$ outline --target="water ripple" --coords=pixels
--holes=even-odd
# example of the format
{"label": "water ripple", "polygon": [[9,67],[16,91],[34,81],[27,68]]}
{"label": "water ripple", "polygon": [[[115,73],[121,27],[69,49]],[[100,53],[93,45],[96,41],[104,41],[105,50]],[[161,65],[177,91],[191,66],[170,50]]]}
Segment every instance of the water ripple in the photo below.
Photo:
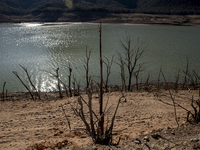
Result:
{"label": "water ripple", "polygon": [[[7,87],[8,91],[21,91],[26,90],[20,82],[11,71],[17,71],[22,78],[27,81],[25,73],[19,65],[20,64],[28,68],[28,70],[32,75],[32,79],[37,88],[41,91],[56,89],[57,80],[44,71],[44,70],[55,73],[56,68],[60,68],[59,72],[62,79],[65,83],[68,83],[69,65],[72,67],[73,73],[77,81],[81,80],[82,86],[84,86],[85,80],[85,71],[84,67],[85,63],[85,50],[87,45],[88,50],[92,49],[89,66],[90,74],[95,80],[99,81],[99,37],[98,24],[66,23],[57,24],[53,23],[38,24],[26,23],[24,24],[20,24],[0,25],[0,34],[2,35],[0,38],[0,63],[2,69],[0,73],[0,86],[7,80]],[[123,53],[122,48],[119,42],[128,33],[133,36],[133,40],[136,41],[139,35],[140,40],[149,43],[148,50],[141,60],[147,62],[146,70],[141,73],[141,80],[146,78],[149,72],[153,81],[157,78],[161,63],[166,74],[173,82],[173,78],[179,68],[185,68],[186,57],[189,56],[193,59],[194,64],[192,69],[197,69],[199,65],[200,47],[199,43],[200,39],[200,27],[176,27],[166,26],[124,25],[116,24],[118,25],[104,24],[103,27],[102,41],[103,55],[110,59],[115,55],[115,62],[119,60],[117,58],[118,52]],[[119,67],[116,63],[113,63],[109,84],[120,84]]]}

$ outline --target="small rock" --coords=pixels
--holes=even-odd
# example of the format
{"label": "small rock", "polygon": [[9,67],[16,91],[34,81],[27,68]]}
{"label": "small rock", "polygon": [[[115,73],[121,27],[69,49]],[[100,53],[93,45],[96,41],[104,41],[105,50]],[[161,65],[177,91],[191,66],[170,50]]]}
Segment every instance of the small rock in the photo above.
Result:
{"label": "small rock", "polygon": [[185,146],[187,146],[187,142],[186,141],[182,144]]}
{"label": "small rock", "polygon": [[143,140],[148,142],[149,141],[149,137],[147,136],[146,135],[143,139]]}
{"label": "small rock", "polygon": [[194,143],[193,148],[194,149],[200,149],[200,144],[198,143]]}
{"label": "small rock", "polygon": [[151,136],[156,139],[158,139],[158,134],[156,133],[151,133]]}
{"label": "small rock", "polygon": [[195,138],[194,138],[189,141],[195,143],[199,141],[199,139]]}
{"label": "small rock", "polygon": [[62,143],[60,141],[57,145],[58,149],[61,149],[62,147]]}
{"label": "small rock", "polygon": [[81,138],[87,138],[87,136],[86,135],[82,135]]}
{"label": "small rock", "polygon": [[171,143],[169,143],[169,147],[175,147],[176,145],[177,144]]}
{"label": "small rock", "polygon": [[136,138],[134,141],[135,144],[141,144],[141,141],[140,140]]}
{"label": "small rock", "polygon": [[95,145],[94,147],[93,145],[92,150],[98,150],[98,149]]}
{"label": "small rock", "polygon": [[62,130],[59,131],[61,135],[63,132]]}
{"label": "small rock", "polygon": [[166,143],[167,144],[164,144],[165,149],[166,148],[170,146]]}
{"label": "small rock", "polygon": [[171,134],[175,135],[175,130],[173,130],[172,129]]}

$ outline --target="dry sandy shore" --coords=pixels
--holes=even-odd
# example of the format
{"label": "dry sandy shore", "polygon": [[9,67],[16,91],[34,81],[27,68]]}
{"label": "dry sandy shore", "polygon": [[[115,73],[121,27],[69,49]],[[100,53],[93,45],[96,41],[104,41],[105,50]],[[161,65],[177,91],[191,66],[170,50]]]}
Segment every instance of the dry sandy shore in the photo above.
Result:
{"label": "dry sandy shore", "polygon": [[[30,149],[28,150],[36,149],[40,150],[45,149],[105,149],[109,149],[108,146],[93,145],[91,138],[81,130],[75,130],[85,127],[79,117],[75,116],[71,109],[71,105],[75,107],[77,106],[77,97],[73,97],[71,98],[66,98],[54,100],[32,101],[23,98],[11,101],[0,102],[0,150],[20,150]],[[177,108],[177,113],[178,121],[180,125],[180,129],[178,131],[174,116],[174,111],[173,107],[164,103],[172,103],[168,91],[162,91],[156,92],[129,92],[125,93],[126,98],[121,101],[116,117],[114,128],[114,144],[121,137],[120,145],[117,147],[109,147],[115,149],[155,149],[162,150],[172,149],[174,150],[200,148],[200,144],[199,142],[200,136],[199,125],[192,125],[186,122],[186,111],[180,108]],[[193,110],[190,104],[189,95],[187,91],[181,91],[181,90],[175,93],[176,98],[175,101],[184,107],[190,110]],[[114,92],[110,94],[108,106],[114,105],[107,114],[106,118],[111,119],[116,105],[121,93],[119,92]],[[62,104],[70,121],[71,127],[74,131],[70,132],[65,116],[62,110],[61,106]],[[98,96],[93,94],[93,107],[96,112],[98,109]],[[152,132],[156,132],[163,138],[154,139],[150,136]],[[198,99],[198,91],[191,91],[191,93],[195,99]],[[106,101],[109,94],[104,94],[104,100]],[[146,136],[149,138],[145,143],[143,139]],[[87,95],[82,96],[87,100]],[[86,115],[88,114],[86,110]]]}

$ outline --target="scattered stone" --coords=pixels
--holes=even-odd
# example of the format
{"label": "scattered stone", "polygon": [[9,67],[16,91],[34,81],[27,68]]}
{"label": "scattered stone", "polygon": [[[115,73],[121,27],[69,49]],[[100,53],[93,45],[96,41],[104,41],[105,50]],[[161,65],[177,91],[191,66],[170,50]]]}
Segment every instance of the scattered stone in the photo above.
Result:
{"label": "scattered stone", "polygon": [[194,143],[193,148],[194,149],[200,149],[200,143]]}
{"label": "scattered stone", "polygon": [[82,135],[81,138],[87,138],[87,136],[86,135]]}
{"label": "scattered stone", "polygon": [[190,140],[190,142],[195,143],[199,141],[199,140],[200,139],[194,138]]}
{"label": "scattered stone", "polygon": [[147,136],[146,135],[143,139],[144,141],[149,142],[149,137]]}
{"label": "scattered stone", "polygon": [[27,106],[27,104],[25,104],[21,107],[24,108],[28,107]]}
{"label": "scattered stone", "polygon": [[141,144],[141,142],[137,137],[134,141],[135,144]]}
{"label": "scattered stone", "polygon": [[92,150],[98,150],[98,149],[95,145],[94,147],[93,145]]}
{"label": "scattered stone", "polygon": [[175,135],[175,130],[173,130],[172,129],[171,134]]}
{"label": "scattered stone", "polygon": [[61,142],[64,143],[66,146],[68,144],[68,140],[65,140]]}
{"label": "scattered stone", "polygon": [[182,144],[185,146],[187,146],[187,142],[186,141]]}
{"label": "scattered stone", "polygon": [[158,137],[159,137],[157,133],[151,133],[151,136],[156,139],[158,139]]}
{"label": "scattered stone", "polygon": [[169,146],[169,144],[165,143],[164,146],[166,148],[170,147]]}
{"label": "scattered stone", "polygon": [[169,143],[169,147],[175,147],[176,145],[177,144],[171,143]]}
{"label": "scattered stone", "polygon": [[60,141],[57,145],[58,149],[61,149],[62,147],[62,143]]}

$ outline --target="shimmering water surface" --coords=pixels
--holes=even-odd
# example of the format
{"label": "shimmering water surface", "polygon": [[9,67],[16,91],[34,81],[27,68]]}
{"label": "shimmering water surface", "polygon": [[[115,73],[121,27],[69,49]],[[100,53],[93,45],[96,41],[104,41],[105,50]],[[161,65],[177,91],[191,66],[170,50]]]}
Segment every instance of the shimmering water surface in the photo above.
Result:
{"label": "shimmering water surface", "polygon": [[[99,72],[99,39],[98,24],[76,23],[56,23],[36,24],[25,23],[23,24],[0,24],[0,63],[1,67],[0,72],[0,87],[7,81],[6,88],[9,92],[16,91],[25,91],[25,88],[11,71],[17,71],[20,76],[26,82],[26,78],[25,73],[19,65],[20,64],[27,68],[36,87],[43,91],[56,89],[56,79],[46,72],[55,73],[56,68],[59,67],[60,76],[63,81],[68,82],[68,76],[69,72],[67,68],[70,64],[72,68],[72,73],[76,79],[84,88],[85,82],[85,72],[84,68],[85,60],[85,55],[86,45],[88,50],[92,50],[90,62],[90,75],[96,80],[98,80]],[[200,26],[174,26],[152,25],[117,24],[102,24],[102,43],[103,55],[109,59],[111,59],[114,54],[115,62],[117,62],[118,52],[121,53],[123,49],[120,42],[126,35],[131,35],[133,39],[133,43],[136,44],[138,38],[143,43],[148,45],[147,49],[140,61],[146,62],[144,71],[140,75],[140,80],[145,81],[149,72],[150,76],[151,74],[150,81],[156,81],[161,64],[168,81],[174,81],[174,77],[177,73],[179,69],[182,70],[186,67],[186,58],[189,58],[191,63],[190,68],[199,71],[200,59]],[[119,66],[115,63],[113,63],[112,70],[110,77],[109,84],[121,84]]]}

